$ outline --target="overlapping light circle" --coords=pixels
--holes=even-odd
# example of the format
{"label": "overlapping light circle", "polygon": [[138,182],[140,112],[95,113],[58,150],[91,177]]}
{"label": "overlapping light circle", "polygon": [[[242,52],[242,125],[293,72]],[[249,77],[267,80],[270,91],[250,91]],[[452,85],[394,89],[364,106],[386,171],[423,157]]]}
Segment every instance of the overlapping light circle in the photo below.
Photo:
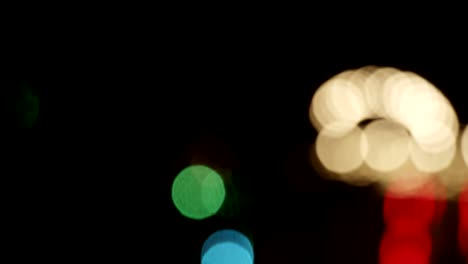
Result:
{"label": "overlapping light circle", "polygon": [[468,126],[465,126],[465,127],[462,133],[461,140],[461,151],[463,159],[465,162],[465,164],[468,164]]}
{"label": "overlapping light circle", "polygon": [[371,122],[364,130],[363,139],[367,141],[367,151],[363,150],[366,162],[373,170],[384,172],[390,172],[400,167],[408,158],[410,150],[410,136],[402,126],[389,120],[382,119]]}
{"label": "overlapping light circle", "polygon": [[464,190],[460,193],[459,200],[459,212],[458,231],[458,235],[459,247],[461,251],[465,256],[467,259],[468,257],[468,185],[464,186]]}
{"label": "overlapping light circle", "polygon": [[[343,174],[354,173],[351,181],[356,181],[356,175],[365,175],[368,182],[377,181],[386,184],[397,178],[398,170],[403,170],[408,175],[415,175],[420,185],[437,173],[451,168],[456,155],[459,127],[458,118],[455,111],[447,98],[430,82],[413,72],[403,71],[390,67],[367,66],[359,69],[345,71],[333,77],[320,86],[313,97],[309,112],[310,119],[313,125],[319,132],[315,146],[315,150],[319,159],[325,168],[331,172],[341,174],[340,179],[347,181]],[[462,140],[463,157],[468,164],[468,131]],[[365,128],[359,124],[366,120],[372,120]],[[369,173],[379,175],[379,177],[368,177]],[[362,173],[363,168],[370,172]]]}
{"label": "overlapping light circle", "polygon": [[220,230],[210,235],[204,243],[202,249],[202,255],[201,264],[212,264],[216,263],[223,264],[254,264],[254,254],[253,247],[249,239],[239,231],[231,229],[223,229],[225,230]]}
{"label": "overlapping light circle", "polygon": [[318,134],[316,148],[318,157],[321,163],[328,169],[334,172],[341,173],[346,173],[357,169],[361,166],[364,157],[362,152],[362,148],[361,144],[363,144],[362,140],[363,132],[359,127],[353,127],[352,130],[347,133],[335,134],[331,131],[336,131],[336,127],[334,128],[326,127]]}
{"label": "overlapping light circle", "polygon": [[437,173],[438,179],[444,187],[446,191],[446,198],[452,198],[456,199],[457,195],[462,191],[468,181],[468,169],[467,165],[464,160],[463,153],[462,153],[466,147],[461,144],[463,135],[463,133],[459,133],[457,140],[457,146],[454,151],[454,155],[453,159],[450,164],[447,168]]}

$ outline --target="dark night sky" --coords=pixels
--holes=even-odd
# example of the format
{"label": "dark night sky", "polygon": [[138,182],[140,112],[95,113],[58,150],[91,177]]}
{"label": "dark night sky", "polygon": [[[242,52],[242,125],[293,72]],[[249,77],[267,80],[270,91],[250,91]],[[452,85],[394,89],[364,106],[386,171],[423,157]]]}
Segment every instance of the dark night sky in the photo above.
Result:
{"label": "dark night sky", "polygon": [[[322,83],[339,72],[368,65],[390,66],[420,74],[440,88],[453,104],[462,123],[468,122],[464,98],[466,64],[460,63],[467,52],[450,44],[443,46],[425,45],[426,38],[415,37],[419,41],[400,41],[396,38],[394,46],[384,40],[356,41],[351,34],[328,38],[296,29],[222,31],[216,30],[201,32],[188,28],[169,35],[162,44],[135,39],[131,45],[116,46],[106,39],[80,48],[49,51],[30,51],[34,56],[24,56],[27,63],[11,68],[14,73],[4,75],[15,80],[28,80],[48,93],[45,113],[39,127],[30,131],[20,131],[7,122],[4,152],[9,154],[6,163],[20,173],[11,178],[12,210],[18,213],[11,221],[20,224],[24,237],[33,236],[31,243],[51,245],[40,254],[48,255],[54,246],[84,258],[94,253],[116,257],[140,258],[159,263],[158,256],[167,254],[172,257],[171,263],[198,263],[203,242],[212,232],[222,228],[236,228],[253,237],[257,263],[377,263],[379,240],[383,231],[381,196],[374,187],[354,187],[320,178],[310,165],[308,152],[317,135],[308,120],[308,109],[314,91]],[[232,176],[233,184],[228,194],[236,194],[237,198],[230,201],[236,210],[202,221],[184,219],[173,206],[170,195],[172,181],[176,174],[192,162],[204,162]],[[443,257],[453,254],[454,248],[448,247],[438,263],[453,263]],[[450,227],[456,224],[456,213],[445,224]],[[455,235],[446,230],[448,242]]]}

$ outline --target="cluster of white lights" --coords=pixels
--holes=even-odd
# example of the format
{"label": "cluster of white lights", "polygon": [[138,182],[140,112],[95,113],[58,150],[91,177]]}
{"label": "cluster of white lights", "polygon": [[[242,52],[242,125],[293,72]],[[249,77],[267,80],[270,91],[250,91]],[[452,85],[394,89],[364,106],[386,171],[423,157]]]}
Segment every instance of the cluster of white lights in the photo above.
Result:
{"label": "cluster of white lights", "polygon": [[[385,184],[397,181],[406,183],[404,188],[415,188],[437,175],[446,186],[458,185],[466,180],[468,157],[468,131],[461,133],[456,112],[447,98],[431,83],[417,74],[388,67],[367,66],[359,69],[345,71],[333,77],[320,86],[313,97],[309,114],[312,123],[319,133],[316,141],[315,150],[318,158],[323,166],[330,172],[334,173],[341,180],[352,183],[372,183],[377,182]],[[372,121],[365,126],[360,124],[368,120]],[[462,168],[460,167],[459,160],[464,160]]]}

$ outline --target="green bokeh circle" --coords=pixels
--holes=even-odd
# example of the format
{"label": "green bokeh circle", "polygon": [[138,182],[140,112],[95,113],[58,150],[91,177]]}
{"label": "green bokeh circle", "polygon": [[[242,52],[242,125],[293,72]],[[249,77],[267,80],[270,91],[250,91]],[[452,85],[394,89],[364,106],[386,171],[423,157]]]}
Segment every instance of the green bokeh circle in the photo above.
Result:
{"label": "green bokeh circle", "polygon": [[182,215],[189,218],[198,220],[206,218],[216,214],[221,207],[224,201],[226,193],[224,183],[222,177],[215,171],[207,166],[199,165],[192,165],[181,171],[176,177],[173,183],[172,190],[172,199],[176,208],[177,208]]}

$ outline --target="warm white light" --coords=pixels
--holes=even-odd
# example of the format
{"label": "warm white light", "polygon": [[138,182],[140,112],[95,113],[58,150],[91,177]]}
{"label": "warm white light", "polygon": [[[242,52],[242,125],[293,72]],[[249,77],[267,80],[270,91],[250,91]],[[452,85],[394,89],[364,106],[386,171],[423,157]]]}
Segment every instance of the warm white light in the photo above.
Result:
{"label": "warm white light", "polygon": [[365,157],[366,164],[373,169],[382,172],[386,172],[394,170],[398,168],[409,158],[410,137],[405,129],[400,125],[391,121],[382,119],[374,121],[367,126],[364,130],[364,137],[367,143],[367,154]]}
{"label": "warm white light", "polygon": [[389,116],[386,109],[384,107],[383,101],[386,100],[384,93],[384,85],[386,80],[395,74],[401,72],[397,69],[389,67],[385,67],[383,68],[378,68],[371,72],[367,78],[364,83],[363,88],[368,106],[372,111],[374,115],[383,118],[388,118]]}
{"label": "warm white light", "polygon": [[391,116],[407,128],[421,149],[427,152],[436,153],[442,152],[452,147],[455,142],[456,132],[458,129],[458,121],[454,112],[451,108],[451,106],[438,89],[421,77],[411,72],[402,72],[393,76],[385,83],[385,90],[394,96],[386,96],[390,99],[393,98],[394,102],[388,104],[391,108]]}
{"label": "warm white light", "polygon": [[436,178],[436,175],[429,173],[419,171],[414,165],[409,158],[404,164],[397,169],[389,172],[378,173],[378,179],[384,193],[390,186],[393,190],[392,192],[397,193],[403,195],[410,195],[428,183]]}
{"label": "warm white light", "polygon": [[461,140],[461,152],[464,160],[466,165],[468,165],[468,124],[464,129],[462,133]]}
{"label": "warm white light", "polygon": [[455,153],[452,161],[447,168],[437,173],[438,178],[443,185],[446,191],[447,198],[454,198],[462,191],[464,186],[468,183],[468,169],[467,165],[464,160],[463,147],[463,140],[462,140],[464,133],[463,131],[460,131],[457,142],[458,147],[455,149]]}
{"label": "warm white light", "polygon": [[413,141],[411,148],[410,158],[416,168],[422,172],[435,173],[440,171],[448,167],[452,162],[454,158],[456,150],[456,145],[452,144],[446,149],[442,151],[436,152],[430,152],[426,151],[420,147],[420,145]]}
{"label": "warm white light", "polygon": [[352,72],[346,72],[332,78],[319,87],[319,88],[314,95],[310,109],[309,115],[314,127],[318,130],[320,130],[327,126],[330,131],[333,127],[336,129],[345,127],[350,128],[357,125],[361,121],[369,117],[370,113],[363,94],[360,88],[354,84],[356,83],[345,78]]}
{"label": "warm white light", "polygon": [[354,127],[349,133],[337,136],[333,133],[329,132],[327,127],[320,131],[316,140],[316,151],[318,158],[325,168],[333,172],[340,173],[346,173],[357,169],[363,162],[364,158],[361,152],[362,136],[362,130],[358,127]]}
{"label": "warm white light", "polygon": [[[459,126],[457,114],[448,99],[430,82],[413,72],[403,71],[390,67],[365,66],[359,69],[343,71],[321,85],[313,97],[309,112],[310,120],[319,133],[315,147],[318,159],[326,169],[339,175],[333,177],[351,184],[362,185],[378,181],[384,186],[397,183],[402,192],[410,192],[440,174],[441,183],[454,190],[466,177],[468,170],[460,168],[460,160],[468,164],[468,133],[466,128],[461,139],[461,151],[457,147],[457,138],[459,134]],[[360,121],[374,120],[363,129],[358,128]],[[451,173],[458,174],[451,178],[447,176]]]}

